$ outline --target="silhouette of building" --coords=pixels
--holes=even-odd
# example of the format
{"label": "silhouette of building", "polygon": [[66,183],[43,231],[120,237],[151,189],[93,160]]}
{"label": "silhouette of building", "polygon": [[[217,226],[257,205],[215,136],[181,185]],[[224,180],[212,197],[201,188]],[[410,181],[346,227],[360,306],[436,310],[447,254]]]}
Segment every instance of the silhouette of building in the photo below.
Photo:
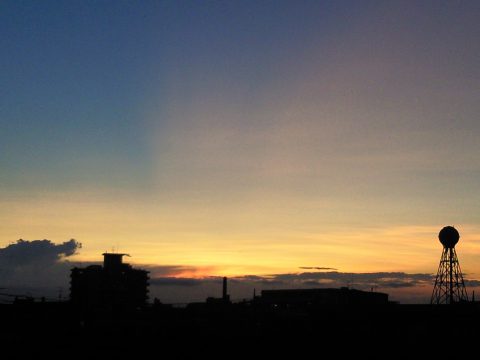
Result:
{"label": "silhouette of building", "polygon": [[106,308],[132,308],[139,307],[145,304],[148,298],[148,271],[137,269],[133,269],[131,265],[122,262],[123,256],[129,256],[126,254],[104,253],[104,259],[103,266],[99,265],[93,265],[82,268],[75,267],[71,271],[71,278],[70,297],[72,304],[83,309]]}
{"label": "silhouette of building", "polygon": [[376,292],[368,292],[344,287],[339,289],[333,288],[296,289],[272,290],[262,290],[261,296],[258,300],[262,303],[266,304],[283,305],[297,305],[301,306],[310,305],[379,305],[388,303],[388,294]]}

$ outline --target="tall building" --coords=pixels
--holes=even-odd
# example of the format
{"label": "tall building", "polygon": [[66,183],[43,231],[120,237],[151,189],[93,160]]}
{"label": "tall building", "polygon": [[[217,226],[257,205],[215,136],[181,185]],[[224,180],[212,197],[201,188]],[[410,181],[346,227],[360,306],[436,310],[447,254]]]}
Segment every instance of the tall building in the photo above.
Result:
{"label": "tall building", "polygon": [[93,265],[82,268],[76,267],[71,270],[71,277],[70,298],[73,305],[86,310],[100,308],[134,308],[139,307],[145,304],[148,298],[148,271],[132,268],[132,266],[123,262],[123,257],[128,254],[103,253],[104,259],[103,266],[99,265]]}

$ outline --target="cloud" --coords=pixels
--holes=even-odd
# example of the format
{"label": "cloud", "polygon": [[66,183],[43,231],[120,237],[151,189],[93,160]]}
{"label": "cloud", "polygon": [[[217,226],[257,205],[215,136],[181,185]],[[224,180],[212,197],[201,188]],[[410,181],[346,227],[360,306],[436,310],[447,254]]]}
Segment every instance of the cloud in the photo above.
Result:
{"label": "cloud", "polygon": [[1,249],[0,250],[0,287],[5,287],[7,292],[15,291],[20,292],[28,289],[32,290],[42,288],[42,295],[46,292],[51,294],[54,290],[56,294],[59,290],[59,287],[66,288],[68,283],[68,278],[72,264],[66,259],[75,254],[80,247],[81,249],[81,244],[74,239],[69,240],[60,244],[56,244],[49,240],[25,240],[21,239]]}
{"label": "cloud", "polygon": [[331,271],[332,272],[310,272],[296,273],[276,274],[269,277],[272,279],[287,282],[293,285],[301,286],[307,283],[311,285],[315,283],[318,285],[327,285],[330,287],[336,287],[347,286],[361,288],[368,288],[372,287],[383,288],[394,288],[418,286],[429,284],[434,280],[433,274],[421,273],[410,274],[402,272],[385,272],[363,273],[355,273]]}
{"label": "cloud", "polygon": [[[388,293],[392,299],[403,302],[428,302],[435,278],[433,274],[425,273],[387,272],[359,273],[329,271],[327,272],[312,272],[286,273],[266,275],[250,275],[238,276],[229,278],[228,289],[232,299],[248,299],[252,297],[253,289],[259,294],[261,290],[271,289],[306,288],[337,288],[346,286],[361,290],[369,291],[373,288],[377,291]],[[221,277],[207,277],[199,278],[151,279],[151,294],[165,302],[174,298],[179,299],[178,302],[203,301],[206,296],[221,296]],[[475,279],[468,284],[477,284]]]}
{"label": "cloud", "polygon": [[480,280],[473,280],[465,279],[465,285],[468,287],[480,287]]}
{"label": "cloud", "polygon": [[176,265],[141,265],[139,266],[149,271],[151,278],[173,277],[178,278],[202,278],[206,277],[210,274],[218,272],[216,268],[212,266],[198,266]]}
{"label": "cloud", "polygon": [[[416,286],[431,285],[434,280],[434,274],[418,273],[410,274],[402,272],[350,273],[333,271],[331,272],[314,272],[292,273],[277,274],[261,276],[253,275],[236,276],[229,279],[229,282],[235,284],[249,284],[253,286],[266,287],[270,286],[301,287],[309,286],[332,287],[339,287],[346,286],[369,289],[372,287],[388,289],[389,288],[408,288]],[[211,283],[214,278],[217,283],[219,278],[210,277],[206,278],[163,278],[153,278],[151,281],[152,285],[177,285],[192,284],[199,285],[206,282]]]}
{"label": "cloud", "polygon": [[162,277],[160,278],[154,278],[150,280],[150,285],[153,286],[176,286],[187,287],[198,286],[205,282],[206,281],[205,279],[183,278],[166,277]]}
{"label": "cloud", "polygon": [[248,284],[246,283],[256,284],[262,286],[268,287],[269,286],[276,286],[287,285],[288,283],[282,280],[277,279],[273,277],[267,276],[246,275],[244,276],[239,276],[229,279],[230,282]]}
{"label": "cloud", "polygon": [[334,271],[339,270],[335,268],[325,267],[299,267],[300,269],[305,270],[330,270]]}
{"label": "cloud", "polygon": [[[223,282],[223,277],[215,276],[207,276],[209,277],[197,278],[173,277],[158,277],[149,279],[152,286],[178,286],[185,287],[198,286],[206,284],[221,285]],[[238,278],[237,277],[229,279],[230,283],[239,284],[243,282],[243,278]]]}
{"label": "cloud", "polygon": [[70,256],[76,253],[77,249],[81,248],[81,244],[74,239],[72,239],[61,244],[55,244],[49,240],[27,240],[19,239],[18,241],[5,247],[0,249],[0,265],[21,266],[29,265],[37,263],[49,264],[53,264],[59,261],[63,258]]}

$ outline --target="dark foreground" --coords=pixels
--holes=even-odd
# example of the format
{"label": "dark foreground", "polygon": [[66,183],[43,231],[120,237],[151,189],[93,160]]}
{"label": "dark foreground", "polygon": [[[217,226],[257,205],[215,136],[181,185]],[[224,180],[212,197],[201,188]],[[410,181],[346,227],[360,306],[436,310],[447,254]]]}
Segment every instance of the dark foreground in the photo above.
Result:
{"label": "dark foreground", "polygon": [[473,350],[473,359],[478,355],[477,346],[480,336],[480,307],[476,304],[450,306],[404,305],[393,304],[370,306],[321,306],[305,308],[282,308],[245,303],[241,304],[218,304],[211,306],[204,304],[177,309],[162,305],[153,306],[138,310],[107,310],[84,313],[77,312],[67,303],[27,303],[0,306],[1,326],[1,349],[4,359],[27,358],[120,358],[142,359],[259,358],[271,359],[280,356],[294,359],[307,358],[341,358],[345,357],[390,358],[401,356],[410,358],[438,356],[456,358]]}

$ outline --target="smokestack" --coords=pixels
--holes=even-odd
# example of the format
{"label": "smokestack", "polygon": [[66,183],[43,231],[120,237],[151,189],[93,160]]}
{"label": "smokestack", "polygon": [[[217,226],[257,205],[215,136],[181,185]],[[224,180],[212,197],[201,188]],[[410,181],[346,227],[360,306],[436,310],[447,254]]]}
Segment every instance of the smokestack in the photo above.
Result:
{"label": "smokestack", "polygon": [[228,301],[227,288],[227,277],[224,277],[223,280],[223,287],[222,298],[224,301]]}

